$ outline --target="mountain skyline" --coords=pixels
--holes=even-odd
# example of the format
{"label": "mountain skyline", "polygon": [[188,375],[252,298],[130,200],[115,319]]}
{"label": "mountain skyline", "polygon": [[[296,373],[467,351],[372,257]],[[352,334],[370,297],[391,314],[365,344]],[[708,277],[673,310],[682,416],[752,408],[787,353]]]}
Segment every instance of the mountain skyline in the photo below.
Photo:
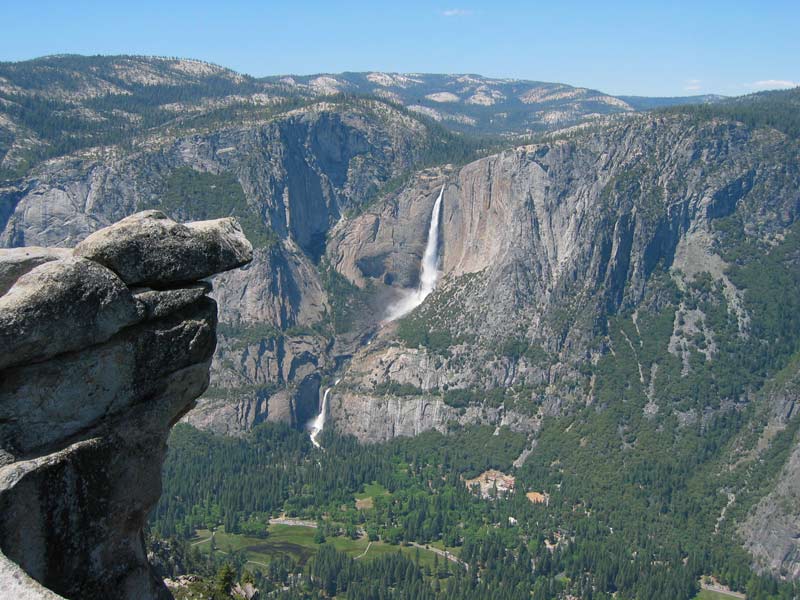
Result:
{"label": "mountain skyline", "polygon": [[[380,69],[301,72],[280,72],[257,75],[231,67],[223,63],[196,57],[165,54],[113,53],[54,53],[13,60],[0,60],[0,65],[9,66],[31,64],[43,61],[74,58],[83,59],[105,59],[164,60],[207,65],[215,71],[224,71],[232,76],[246,78],[258,82],[280,82],[288,77],[299,81],[303,87],[322,88],[321,84],[308,85],[316,78],[334,77],[339,78],[348,85],[352,84],[352,78],[369,81],[371,77],[387,76],[393,78],[421,77],[426,78],[473,78],[496,84],[530,84],[553,85],[603,94],[610,97],[623,99],[640,111],[663,105],[661,103],[653,104],[652,100],[660,101],[687,100],[692,102],[712,101],[747,96],[760,93],[788,90],[800,87],[800,81],[774,79],[760,80],[729,94],[715,93],[703,93],[691,86],[684,88],[683,93],[661,95],[657,94],[611,93],[602,87],[591,87],[561,79],[546,79],[526,77],[507,77],[490,75],[476,71],[395,71]],[[390,83],[387,87],[405,87]],[[356,82],[355,88],[362,87]],[[360,89],[355,93],[364,93]],[[675,103],[666,101],[667,105]]]}
{"label": "mountain skyline", "polygon": [[443,5],[415,2],[377,8],[361,1],[328,6],[322,3],[256,5],[242,0],[226,4],[224,9],[207,2],[158,4],[146,0],[135,7],[94,6],[89,3],[10,5],[0,9],[4,23],[37,23],[39,34],[31,36],[25,27],[10,28],[0,41],[0,60],[16,61],[52,54],[129,54],[195,57],[259,77],[268,75],[381,71],[408,73],[479,73],[492,77],[564,82],[617,95],[675,96],[703,94],[739,95],[754,91],[795,87],[800,79],[795,57],[800,55],[800,46],[792,27],[800,15],[797,5],[781,1],[762,6],[747,1],[733,7],[716,1],[694,6],[682,1],[660,8],[625,2],[599,6],[581,2],[563,6],[533,6],[512,2],[487,4],[476,2]]}

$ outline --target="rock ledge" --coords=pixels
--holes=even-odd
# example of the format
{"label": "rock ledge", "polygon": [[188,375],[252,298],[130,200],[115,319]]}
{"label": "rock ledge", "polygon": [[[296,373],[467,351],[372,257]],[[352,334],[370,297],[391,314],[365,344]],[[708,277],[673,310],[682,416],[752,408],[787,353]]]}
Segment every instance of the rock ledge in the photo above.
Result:
{"label": "rock ledge", "polygon": [[155,210],[133,215],[88,237],[72,251],[41,248],[0,250],[0,430],[0,588],[3,596],[26,599],[82,598],[163,599],[172,596],[147,562],[141,530],[161,491],[161,468],[169,430],[207,387],[210,363],[216,344],[217,306],[207,295],[212,286],[198,280],[252,261],[252,247],[233,218],[179,225]]}

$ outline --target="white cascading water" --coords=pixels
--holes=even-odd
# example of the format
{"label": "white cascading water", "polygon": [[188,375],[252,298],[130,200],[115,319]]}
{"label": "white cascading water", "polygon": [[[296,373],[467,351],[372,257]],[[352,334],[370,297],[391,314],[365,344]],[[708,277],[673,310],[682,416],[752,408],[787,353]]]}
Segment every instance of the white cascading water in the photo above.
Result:
{"label": "white cascading water", "polygon": [[434,289],[439,278],[438,263],[438,245],[439,223],[444,186],[442,186],[434,205],[431,217],[427,241],[421,264],[420,281],[418,288],[413,290],[403,290],[403,295],[399,300],[388,307],[385,321],[393,321],[406,315],[420,305]]}
{"label": "white cascading water", "polygon": [[[310,439],[313,445],[318,448],[322,448],[317,440],[317,438],[322,431],[324,427],[327,410],[327,406],[329,394],[333,388],[332,386],[325,389],[322,402],[320,409],[320,413],[312,420],[309,426],[310,434]],[[334,386],[340,382],[339,378],[334,382]]]}
{"label": "white cascading water", "polygon": [[[386,321],[393,321],[407,314],[422,303],[435,288],[439,276],[438,265],[438,243],[439,223],[444,187],[443,185],[433,206],[426,245],[421,264],[420,281],[418,288],[411,290],[403,290],[403,297],[388,307]],[[317,439],[324,427],[329,395],[333,386],[325,389],[319,414],[309,423],[310,439],[315,447],[322,448]],[[338,384],[340,380],[336,380],[334,386]]]}

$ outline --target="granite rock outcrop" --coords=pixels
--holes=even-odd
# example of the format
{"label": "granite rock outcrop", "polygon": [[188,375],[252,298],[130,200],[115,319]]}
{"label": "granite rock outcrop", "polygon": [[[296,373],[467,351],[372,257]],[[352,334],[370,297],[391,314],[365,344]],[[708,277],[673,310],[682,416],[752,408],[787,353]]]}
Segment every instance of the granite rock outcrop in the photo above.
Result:
{"label": "granite rock outcrop", "polygon": [[[800,496],[800,446],[797,434],[795,434],[786,461],[775,479],[774,487],[757,502],[737,528],[746,548],[754,558],[753,567],[759,572],[771,574],[785,580],[797,580],[800,576],[800,506],[797,501]],[[759,447],[766,448],[771,438],[791,425],[797,414],[797,408],[800,401],[800,368],[795,364],[788,367],[778,383],[768,386],[765,395],[766,405],[770,410],[769,418],[761,436]]]}
{"label": "granite rock outcrop", "polygon": [[233,218],[179,225],[158,211],[147,211],[99,231],[74,250],[0,250],[0,271],[6,288],[0,297],[0,536],[0,589],[9,599],[102,598],[147,599],[172,597],[148,564],[141,530],[161,491],[161,468],[170,427],[194,406],[195,400],[208,387],[210,362],[216,345],[217,304],[206,295],[212,286],[197,280],[248,263],[253,249]]}
{"label": "granite rock outcrop", "polygon": [[[405,174],[429,152],[430,127],[414,117],[378,101],[327,101],[277,113],[263,111],[241,122],[220,121],[196,131],[180,127],[149,131],[128,147],[106,146],[45,161],[23,178],[0,184],[0,247],[28,246],[30,269],[44,259],[35,247],[79,247],[81,255],[122,271],[123,265],[103,248],[94,232],[147,209],[162,210],[178,221],[196,221],[232,215],[238,218],[254,247],[251,264],[215,277],[211,295],[219,304],[220,334],[212,370],[214,385],[199,401],[193,423],[227,433],[239,433],[264,420],[285,420],[301,426],[305,413],[316,411],[318,393],[307,373],[307,366],[331,364],[329,323],[333,312],[319,262],[330,228],[371,200],[388,180]],[[122,254],[128,263],[124,269],[140,270],[148,266],[135,260],[148,235],[143,229]],[[177,224],[171,225],[180,253],[193,251],[184,236],[202,233]],[[130,277],[152,287],[174,286],[146,280],[131,271]],[[162,228],[157,218],[147,218],[147,230]],[[301,347],[314,346],[313,358]],[[0,271],[1,290],[5,275]]]}

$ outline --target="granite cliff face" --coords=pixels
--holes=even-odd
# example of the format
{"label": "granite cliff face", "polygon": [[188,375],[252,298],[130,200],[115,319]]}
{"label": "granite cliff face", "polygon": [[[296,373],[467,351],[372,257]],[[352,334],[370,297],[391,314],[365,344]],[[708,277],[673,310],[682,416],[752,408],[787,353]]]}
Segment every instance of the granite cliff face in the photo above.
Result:
{"label": "granite cliff face", "polygon": [[[597,131],[507,151],[460,167],[446,166],[420,171],[396,192],[375,196],[376,189],[414,164],[425,148],[426,125],[384,104],[369,102],[358,105],[323,103],[259,121],[186,135],[161,134],[141,141],[134,152],[110,148],[53,160],[3,192],[3,201],[11,207],[0,238],[4,244],[72,245],[103,224],[141,208],[164,207],[184,220],[234,212],[257,237],[253,262],[247,268],[216,277],[214,295],[222,302],[220,342],[212,365],[213,385],[187,420],[198,426],[235,434],[267,419],[301,425],[317,411],[324,378],[349,361],[353,367],[331,399],[346,388],[376,397],[373,388],[404,382],[434,394],[450,389],[470,390],[481,405],[480,393],[498,386],[526,388],[519,399],[537,419],[592,400],[592,388],[583,366],[609,351],[603,332],[608,314],[637,309],[653,273],[667,267],[680,285],[704,270],[714,274],[745,327],[747,315],[739,309],[741,293],[726,279],[711,221],[719,216],[738,214],[759,239],[779,235],[796,217],[797,173],[773,157],[796,154],[792,141],[774,130],[755,129],[725,121],[694,124],[679,117],[637,117]],[[443,278],[436,293],[415,313],[416,321],[449,337],[447,356],[424,348],[367,379],[357,375],[382,345],[364,345],[375,334],[404,354],[390,327],[378,328],[385,308],[399,288],[416,286],[433,201],[444,184],[440,250]],[[216,206],[185,200],[177,189],[204,180],[209,191],[224,189],[226,201]],[[372,426],[357,426],[361,439],[384,439],[382,422],[398,419],[397,410],[381,411],[374,400]],[[413,421],[403,432],[443,427],[452,417],[446,405],[437,418]],[[365,418],[352,393],[341,411],[341,427]],[[355,305],[356,323],[337,327],[341,311]],[[526,352],[503,351],[508,339],[525,345]],[[415,383],[423,360],[428,383]],[[692,347],[676,335],[672,349]],[[356,286],[344,291],[336,276]]]}
{"label": "granite cliff face", "polygon": [[116,598],[139,599],[172,597],[147,563],[141,532],[149,511],[160,497],[162,464],[169,428],[194,405],[194,400],[206,389],[216,340],[216,304],[207,295],[211,286],[198,280],[243,265],[252,260],[252,248],[235,220],[225,219],[179,225],[158,211],[141,212],[94,233],[72,250],[41,248],[0,250],[3,294],[0,298],[0,338],[4,350],[0,359],[0,586],[4,596],[18,598]]}
{"label": "granite cliff face", "polygon": [[[221,304],[219,342],[211,360],[211,385],[185,419],[198,426],[235,436],[267,419],[300,427],[317,412],[323,391],[331,385],[329,417],[336,429],[368,443],[481,422],[529,434],[529,453],[548,420],[603,412],[622,403],[640,419],[674,428],[704,427],[717,416],[771,403],[756,379],[732,393],[724,382],[754,365],[729,361],[747,355],[772,355],[781,331],[765,327],[764,298],[747,298],[770,281],[744,277],[741,270],[775,251],[787,254],[771,273],[797,273],[798,258],[791,245],[800,208],[800,150],[796,135],[723,117],[677,114],[630,115],[632,107],[576,89],[513,90],[518,83],[482,80],[405,81],[401,75],[377,74],[231,82],[248,90],[244,101],[230,96],[149,109],[175,116],[151,128],[134,128],[124,144],[106,140],[40,162],[20,175],[0,173],[0,246],[73,246],[103,226],[143,209],[162,209],[182,221],[236,215],[255,246],[250,265],[215,277],[213,295]],[[127,298],[126,288],[105,280],[106,253],[83,254],[91,264],[60,249],[11,250],[0,270],[0,290],[7,289],[34,262],[45,278],[58,262],[66,278],[88,282],[79,296],[102,298],[104,309],[93,321],[80,314],[56,342],[68,354],[88,344],[108,344],[106,336],[142,326],[141,310],[157,321],[206,291],[188,276],[179,289],[160,290],[158,281],[129,276],[157,288]],[[417,109],[449,124],[464,116],[487,119],[506,102],[544,103],[534,126],[584,119],[586,104],[599,102],[618,115],[476,160],[452,147],[464,142],[396,105],[375,100],[317,97],[336,91],[378,90],[391,102],[414,103],[405,97],[434,84]],[[754,512],[742,535],[764,569],[796,575],[795,514],[787,507],[798,478],[789,455],[780,483]],[[433,204],[443,186],[439,286],[423,304],[400,322],[385,323],[386,307],[403,289],[416,287]],[[110,82],[135,95],[138,90],[127,72],[89,85],[95,91]],[[18,356],[34,356],[48,332],[34,331]],[[152,77],[172,77],[187,64],[153,64]],[[7,155],[19,162],[25,140],[19,130]],[[636,436],[616,422],[620,447],[627,449]],[[23,280],[14,294],[34,306],[37,300]],[[38,315],[58,315],[57,308],[42,306]],[[625,384],[609,390],[608,373]],[[256,99],[261,85],[276,97]],[[62,91],[32,90],[32,98]],[[758,377],[773,376],[759,363]]]}
{"label": "granite cliff face", "polygon": [[[300,248],[312,255],[319,250],[320,237],[342,214],[383,181],[411,166],[416,154],[422,151],[427,130],[421,123],[383,104],[366,102],[357,106],[321,103],[282,114],[279,119],[267,116],[242,123],[226,124],[215,130],[160,131],[138,140],[132,150],[113,146],[92,149],[43,163],[32,176],[2,190],[4,208],[9,209],[3,221],[0,239],[5,246],[38,245],[52,246],[73,245],[98,228],[144,208],[172,208],[177,217],[215,209],[165,197],[172,189],[170,176],[182,167],[213,175],[232,173],[244,196],[241,204],[219,206],[240,212],[242,217],[262,217],[262,223],[282,237],[290,233]],[[236,203],[240,199],[231,195],[218,201]]]}
{"label": "granite cliff face", "polygon": [[[754,556],[754,567],[760,572],[770,573],[783,579],[796,580],[800,575],[800,506],[797,501],[800,496],[800,441],[795,433],[791,439],[791,446],[788,458],[782,467],[772,488],[751,510],[738,528],[747,549]],[[759,445],[764,449],[775,435],[790,426],[797,415],[797,410],[800,399],[800,365],[794,364],[786,370],[787,375],[780,383],[772,385],[765,395],[769,413],[767,423],[762,432]]]}
{"label": "granite cliff face", "polygon": [[95,230],[141,209],[162,209],[184,221],[236,214],[255,247],[253,262],[247,268],[216,277],[214,294],[220,301],[221,336],[213,367],[214,385],[190,418],[194,424],[234,434],[268,418],[298,424],[316,411],[320,369],[334,360],[327,353],[330,343],[329,321],[332,311],[319,263],[328,230],[349,211],[357,210],[384,182],[405,172],[429,149],[429,129],[420,121],[380,102],[326,102],[274,115],[267,114],[210,128],[162,130],[136,140],[132,149],[113,146],[97,148],[44,162],[29,176],[0,189],[2,207],[0,246],[73,246]]}
{"label": "granite cliff face", "polygon": [[[771,455],[773,473],[767,480],[744,476],[736,487],[721,489],[730,499],[716,526],[733,528],[759,571],[794,581],[800,574],[797,498],[800,491],[800,453],[797,446],[797,354],[761,388],[714,398],[720,385],[705,389],[692,409],[677,405],[669,390],[683,382],[713,379],[713,365],[731,359],[739,347],[767,355],[781,344],[774,320],[786,309],[765,302],[758,288],[770,282],[743,274],[749,261],[771,254],[776,262],[762,261],[786,286],[772,290],[786,302],[800,271],[796,237],[800,203],[800,148],[794,138],[769,129],[753,129],[737,123],[648,117],[580,136],[515,149],[456,168],[427,170],[381,205],[335,229],[328,247],[328,260],[354,284],[390,295],[394,287],[414,287],[424,240],[424,228],[439,186],[445,185],[441,232],[441,281],[438,290],[403,323],[380,325],[369,345],[359,348],[330,395],[330,417],[338,429],[372,443],[433,428],[444,431],[470,422],[506,425],[531,435],[533,447],[544,418],[574,414],[589,405],[599,412],[621,397],[640,405],[643,417],[684,427],[703,426],[718,414],[743,412],[747,404],[756,415],[724,458],[726,469],[759,471]],[[596,388],[598,370],[609,361],[631,361],[634,368],[611,397]],[[786,457],[775,459],[780,432]],[[661,313],[661,331],[653,328]],[[755,442],[747,432],[760,432]],[[653,361],[655,347],[663,354]]]}
{"label": "granite cliff face", "polygon": [[[432,203],[440,186],[445,185],[441,231],[441,281],[438,290],[407,320],[419,332],[436,333],[443,342],[409,349],[408,326],[398,342],[393,325],[380,328],[378,338],[384,341],[360,349],[332,398],[332,416],[340,429],[370,440],[386,439],[382,423],[395,421],[393,385],[410,385],[426,395],[468,389],[477,405],[485,404],[489,391],[498,387],[524,389],[522,400],[537,419],[594,401],[593,384],[585,367],[613,349],[605,333],[612,315],[638,310],[654,277],[666,271],[678,288],[688,286],[699,273],[708,273],[718,282],[744,336],[749,318],[742,306],[742,292],[729,281],[712,220],[735,214],[748,234],[764,240],[782,236],[798,216],[798,169],[775,160],[775,156],[798,156],[798,145],[781,133],[714,121],[697,126],[681,119],[641,117],[600,132],[511,150],[463,166],[427,171],[385,203],[334,229],[328,249],[329,262],[356,285],[392,291],[397,286],[414,286]],[[694,317],[687,307],[676,316],[671,353],[691,345],[692,330],[677,323]],[[403,432],[445,426],[453,411],[427,411]],[[657,378],[642,372],[642,382]]]}

